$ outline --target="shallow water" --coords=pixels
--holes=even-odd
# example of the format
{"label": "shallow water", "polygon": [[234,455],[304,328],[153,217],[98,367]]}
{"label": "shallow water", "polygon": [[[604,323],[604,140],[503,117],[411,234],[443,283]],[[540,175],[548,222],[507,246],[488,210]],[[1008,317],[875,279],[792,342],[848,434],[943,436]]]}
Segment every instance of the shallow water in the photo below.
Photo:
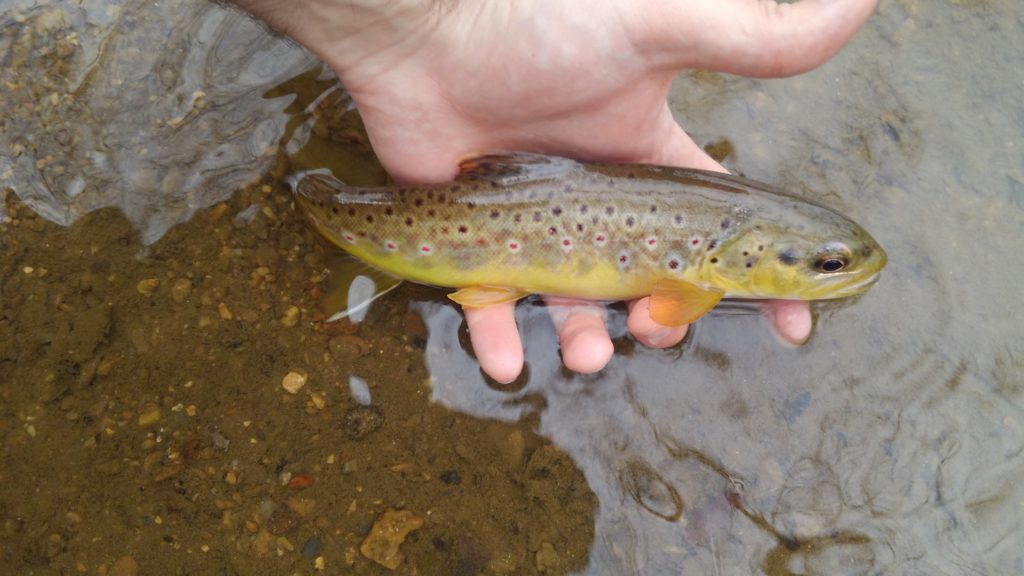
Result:
{"label": "shallow water", "polygon": [[[815,334],[799,349],[778,344],[757,314],[716,313],[698,323],[681,346],[664,352],[644,349],[626,336],[621,309],[610,314],[618,352],[610,367],[593,377],[568,374],[560,365],[549,319],[532,301],[517,310],[527,349],[528,375],[509,388],[495,387],[478,374],[458,311],[429,289],[403,289],[372,310],[357,336],[382,353],[347,357],[330,328],[318,328],[307,277],[329,257],[290,211],[283,189],[235,194],[209,248],[193,235],[216,219],[207,213],[158,237],[198,208],[215,205],[270,164],[262,147],[234,147],[227,158],[217,152],[257,134],[290,154],[295,169],[324,165],[368,179],[380,178],[352,113],[305,113],[325,102],[345,110],[344,97],[313,66],[292,48],[267,48],[292,65],[222,92],[234,113],[177,129],[191,156],[182,160],[170,145],[154,164],[196,186],[176,186],[168,201],[157,180],[135,181],[136,163],[73,195],[63,183],[43,215],[62,223],[98,206],[121,206],[155,253],[129,243],[111,266],[131,282],[109,296],[116,326],[98,348],[106,355],[71,354],[82,365],[116,356],[120,364],[85,387],[77,374],[68,394],[55,392],[48,371],[61,383],[60,354],[41,357],[36,367],[23,336],[33,283],[8,281],[3,287],[5,341],[0,363],[5,372],[4,481],[51,473],[24,453],[48,419],[96,412],[86,400],[122,403],[101,413],[117,428],[116,410],[131,411],[127,431],[149,403],[172,405],[202,361],[147,358],[145,349],[167,345],[180,308],[139,294],[131,254],[148,275],[185,277],[190,264],[205,272],[191,281],[210,297],[196,306],[204,356],[236,366],[194,403],[213,406],[195,422],[168,421],[167,439],[189,430],[215,445],[209,422],[236,440],[226,452],[186,462],[184,489],[225,490],[196,479],[196,469],[224,474],[233,459],[254,478],[252,492],[233,497],[241,517],[259,518],[257,503],[281,501],[275,470],[255,472],[260,458],[238,451],[249,435],[239,413],[260,422],[262,441],[284,471],[321,466],[317,515],[335,519],[348,504],[353,476],[332,477],[324,455],[342,450],[354,463],[383,449],[416,468],[388,471],[370,463],[358,470],[365,515],[386,506],[441,512],[404,545],[407,573],[513,573],[549,570],[604,574],[1012,574],[1024,572],[1024,401],[1024,332],[1017,314],[1022,273],[1016,264],[1024,220],[1024,72],[1024,6],[1010,2],[887,1],[849,47],[822,69],[793,79],[760,82],[700,72],[680,78],[670,99],[679,119],[698,142],[731,144],[725,165],[759,180],[806,191],[865,225],[890,255],[880,284],[855,301],[817,305]],[[152,516],[177,519],[184,548],[212,541],[220,559],[190,565],[311,569],[297,551],[258,545],[263,533],[236,522],[211,528],[173,502],[140,431],[123,451],[67,456],[78,468],[137,460],[161,505],[143,515],[125,513],[127,532],[144,542]],[[90,571],[127,553],[146,567],[144,555],[112,545],[85,546],[73,530],[23,518],[66,516],[67,504],[30,506],[3,499],[6,559],[70,567],[78,557]],[[353,413],[349,375],[366,379],[374,402],[390,418],[366,443],[348,445],[330,411]],[[5,132],[2,162],[31,169],[59,134],[53,122],[25,117]],[[298,529],[321,540],[331,566],[342,564],[367,527],[308,519]],[[311,389],[330,381],[327,409],[274,394],[280,376],[297,364],[310,372]],[[50,246],[19,245],[30,225],[0,230],[8,246],[5,277],[36,277],[23,271],[28,262],[60,253]],[[109,107],[74,118],[85,143],[101,132],[136,135],[117,122],[139,122]],[[75,247],[132,236],[105,218],[70,228]],[[37,203],[39,182],[55,182],[43,168],[6,176],[0,163],[0,184]],[[180,116],[196,89],[215,95],[212,72],[170,91]],[[462,478],[491,478],[496,465],[512,483],[467,482],[453,501],[440,474],[455,469]],[[549,443],[572,458],[596,499],[596,506],[551,453]],[[217,301],[251,307],[254,319],[221,326]],[[196,31],[233,18],[197,4]],[[282,327],[289,296],[301,309],[300,333]],[[133,331],[129,312],[158,315],[163,342],[150,324]],[[266,293],[250,272],[261,264],[281,278]],[[274,557],[282,565],[247,564],[232,555]],[[9,145],[28,140],[36,156],[11,156]],[[357,555],[349,569],[372,574],[377,568]],[[185,66],[206,70],[221,59],[206,55]],[[71,157],[96,161],[88,146],[77,145]],[[191,525],[211,536],[189,541],[182,535]],[[267,383],[255,397],[245,395],[248,380]],[[494,502],[522,502],[523,509],[495,511]],[[271,205],[280,220],[265,222],[258,209]],[[71,553],[50,553],[54,534]],[[243,253],[215,256],[219,242]],[[275,44],[252,28],[249,42]],[[424,478],[414,489],[394,475]],[[261,242],[279,249],[275,259],[261,251]],[[587,558],[565,561],[581,544]],[[71,473],[64,493],[79,495]],[[111,473],[112,484],[139,480]],[[9,54],[14,42],[7,33],[0,45]],[[48,119],[82,111],[59,108]],[[193,350],[186,334],[177,354]],[[108,147],[141,146],[129,138]],[[216,170],[195,169],[219,158]],[[107,42],[132,35],[121,28]],[[218,143],[197,151],[194,141]]]}

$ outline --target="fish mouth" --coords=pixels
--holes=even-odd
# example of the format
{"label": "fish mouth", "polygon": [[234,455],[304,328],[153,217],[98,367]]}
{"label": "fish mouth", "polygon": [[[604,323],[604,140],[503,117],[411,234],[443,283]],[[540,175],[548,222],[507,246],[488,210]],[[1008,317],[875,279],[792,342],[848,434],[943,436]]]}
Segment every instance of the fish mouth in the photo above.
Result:
{"label": "fish mouth", "polygon": [[840,298],[852,296],[863,293],[878,281],[881,275],[881,271],[877,271],[872,274],[862,278],[850,284],[845,285],[827,298]]}

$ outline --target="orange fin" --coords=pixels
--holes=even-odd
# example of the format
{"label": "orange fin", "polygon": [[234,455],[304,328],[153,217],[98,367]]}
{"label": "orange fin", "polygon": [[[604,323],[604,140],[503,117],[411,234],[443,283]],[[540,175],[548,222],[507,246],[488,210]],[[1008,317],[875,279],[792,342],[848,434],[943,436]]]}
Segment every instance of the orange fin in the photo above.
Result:
{"label": "orange fin", "polygon": [[496,286],[469,286],[447,295],[450,299],[465,307],[480,308],[508,302],[513,302],[527,295],[523,292],[512,288]]}
{"label": "orange fin", "polygon": [[563,178],[584,168],[579,163],[571,159],[532,153],[514,152],[501,154],[492,154],[468,158],[460,162],[460,173],[455,180],[483,180],[496,182],[500,185],[510,185],[525,182],[530,182]]}
{"label": "orange fin", "polygon": [[702,288],[691,283],[679,280],[664,279],[655,282],[650,299],[650,316],[657,323],[666,326],[679,326],[692,323],[712,309],[722,298],[724,294],[723,290]]}

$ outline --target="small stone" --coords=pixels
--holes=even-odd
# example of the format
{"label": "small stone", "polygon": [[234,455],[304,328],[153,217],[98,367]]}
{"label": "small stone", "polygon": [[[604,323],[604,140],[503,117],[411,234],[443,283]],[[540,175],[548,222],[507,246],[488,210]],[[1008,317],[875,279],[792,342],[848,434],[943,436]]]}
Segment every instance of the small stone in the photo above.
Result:
{"label": "small stone", "polygon": [[220,317],[224,320],[233,320],[233,314],[225,303],[222,302],[218,304],[218,313]]}
{"label": "small stone", "polygon": [[440,476],[441,481],[448,485],[456,485],[461,484],[461,478],[456,470],[450,470],[443,472]]}
{"label": "small stone", "polygon": [[155,407],[148,409],[140,414],[138,418],[138,426],[148,426],[154,424],[160,420],[161,412],[159,408]]}
{"label": "small stone", "polygon": [[299,525],[300,519],[289,507],[278,507],[270,516],[266,522],[266,529],[271,535],[279,536],[289,532]]}
{"label": "small stone", "polygon": [[286,500],[286,506],[301,517],[307,517],[316,509],[316,504],[315,499],[294,497]]}
{"label": "small stone", "polygon": [[172,284],[171,291],[172,300],[177,303],[181,303],[187,300],[190,296],[192,292],[192,282],[187,278],[179,278]]}
{"label": "small stone", "polygon": [[344,420],[344,429],[346,434],[350,439],[357,440],[361,440],[374,431],[381,427],[384,421],[384,417],[380,409],[375,406],[356,406],[345,413]]}
{"label": "small stone", "polygon": [[282,326],[293,327],[298,324],[300,311],[298,307],[293,305],[287,309],[281,319]]}
{"label": "small stone", "polygon": [[545,573],[549,571],[556,571],[561,568],[562,562],[560,557],[552,544],[548,542],[543,542],[540,549],[535,556],[535,566],[538,572]]}
{"label": "small stone", "polygon": [[139,281],[136,288],[139,294],[148,297],[152,295],[155,290],[159,285],[159,279],[155,278],[150,278]]}
{"label": "small stone", "polygon": [[304,543],[302,553],[305,558],[312,559],[318,555],[322,547],[320,539],[315,536],[313,536]]}
{"label": "small stone", "polygon": [[374,523],[369,533],[360,546],[360,551],[363,556],[389,569],[393,570],[399,567],[404,559],[399,549],[409,533],[420,528],[424,523],[423,519],[406,510],[396,510],[388,509],[379,516]]}
{"label": "small stone", "polygon": [[106,576],[136,576],[139,570],[138,563],[130,556],[123,556],[114,562]]}
{"label": "small stone", "polygon": [[305,385],[307,381],[307,376],[298,372],[292,371],[285,376],[282,381],[282,387],[291,394],[297,394]]}

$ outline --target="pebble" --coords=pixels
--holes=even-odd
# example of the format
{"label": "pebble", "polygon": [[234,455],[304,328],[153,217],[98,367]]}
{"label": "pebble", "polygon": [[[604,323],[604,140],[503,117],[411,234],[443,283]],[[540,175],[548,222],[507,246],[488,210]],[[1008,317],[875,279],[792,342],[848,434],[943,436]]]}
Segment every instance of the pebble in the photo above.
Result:
{"label": "pebble", "polygon": [[371,528],[369,533],[360,546],[360,551],[363,556],[389,569],[393,570],[399,567],[404,559],[399,549],[409,533],[420,528],[425,521],[408,510],[399,510],[387,509],[376,520]]}
{"label": "pebble", "polygon": [[305,385],[307,381],[307,376],[299,372],[291,371],[282,379],[282,387],[291,394],[297,394]]}
{"label": "pebble", "polygon": [[152,295],[155,290],[159,285],[159,279],[155,278],[150,278],[148,279],[144,279],[139,281],[136,287],[139,294],[147,297]]}
{"label": "pebble", "polygon": [[191,281],[187,278],[179,278],[173,283],[170,291],[172,300],[177,303],[181,303],[187,300],[191,295],[193,286]]}
{"label": "pebble", "polygon": [[130,556],[123,556],[114,562],[106,576],[136,576],[139,571],[138,563]]}
{"label": "pebble", "polygon": [[218,304],[218,313],[220,317],[224,320],[233,320],[233,314],[225,303],[222,302]]}
{"label": "pebble", "polygon": [[282,326],[293,327],[298,324],[300,311],[298,307],[293,305],[287,309],[281,319]]}
{"label": "pebble", "polygon": [[320,539],[314,536],[310,538],[304,543],[302,553],[305,558],[312,559],[318,555],[322,547]]}
{"label": "pebble", "polygon": [[560,557],[552,544],[548,542],[543,542],[540,549],[535,556],[535,566],[538,572],[545,573],[549,571],[557,571],[561,567],[562,561]]}
{"label": "pebble", "polygon": [[384,421],[384,417],[380,409],[375,406],[357,406],[347,411],[344,417],[344,429],[346,434],[350,439],[357,440],[361,440],[374,431],[381,427]]}
{"label": "pebble", "polygon": [[265,525],[268,532],[273,535],[280,536],[293,530],[300,522],[300,518],[290,508],[286,507],[278,507],[267,520]]}

